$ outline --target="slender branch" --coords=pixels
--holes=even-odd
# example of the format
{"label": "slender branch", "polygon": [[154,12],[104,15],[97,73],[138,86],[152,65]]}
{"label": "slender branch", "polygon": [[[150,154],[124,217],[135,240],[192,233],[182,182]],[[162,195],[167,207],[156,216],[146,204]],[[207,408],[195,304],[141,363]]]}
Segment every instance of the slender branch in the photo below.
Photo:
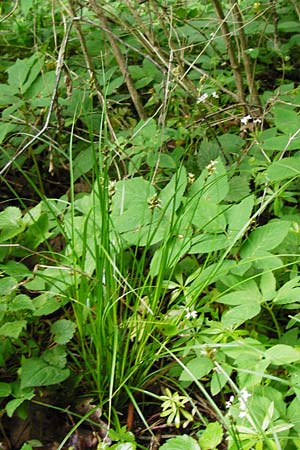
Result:
{"label": "slender branch", "polygon": [[220,22],[223,37],[227,50],[230,62],[230,65],[234,75],[237,90],[237,94],[240,102],[246,104],[245,100],[245,96],[244,92],[242,75],[241,73],[240,66],[236,58],[234,49],[231,41],[231,37],[229,28],[225,18],[221,4],[219,0],[212,0],[215,9]]}
{"label": "slender branch", "polygon": [[238,25],[239,34],[241,50],[242,58],[249,90],[250,96],[250,105],[253,101],[256,107],[261,108],[261,104],[254,78],[254,75],[251,61],[247,52],[248,47],[247,42],[246,36],[244,32],[244,23],[241,11],[237,1],[232,0],[232,8],[235,19]]}
{"label": "slender branch", "polygon": [[[65,7],[69,14],[72,18],[74,23],[74,27],[77,33],[80,43],[82,51],[85,61],[92,85],[94,86],[98,99],[103,108],[106,109],[106,102],[101,90],[101,88],[97,78],[95,72],[90,56],[88,52],[86,42],[81,29],[80,25],[78,21],[79,18],[76,16],[74,6],[72,0],[68,0],[69,9]],[[108,114],[106,114],[106,120],[111,137],[114,142],[117,142],[117,138],[110,120]]]}
{"label": "slender branch", "polygon": [[[118,45],[116,40],[111,32],[106,34],[109,41],[116,60],[122,74],[126,83],[130,95],[140,119],[146,119],[146,114],[139,95],[135,87],[127,68],[126,63]],[[95,0],[90,0],[90,6],[97,16],[100,22],[102,27],[110,31],[110,27],[107,19],[103,9],[99,6]]]}
{"label": "slender branch", "polygon": [[56,71],[56,76],[54,88],[52,94],[48,111],[44,124],[40,131],[29,140],[7,163],[0,171],[0,177],[8,169],[10,168],[14,161],[30,147],[36,141],[42,136],[47,129],[49,125],[51,116],[53,111],[55,107],[58,90],[59,85],[64,64],[64,58],[69,36],[73,23],[71,22],[66,30],[62,40],[57,60]]}

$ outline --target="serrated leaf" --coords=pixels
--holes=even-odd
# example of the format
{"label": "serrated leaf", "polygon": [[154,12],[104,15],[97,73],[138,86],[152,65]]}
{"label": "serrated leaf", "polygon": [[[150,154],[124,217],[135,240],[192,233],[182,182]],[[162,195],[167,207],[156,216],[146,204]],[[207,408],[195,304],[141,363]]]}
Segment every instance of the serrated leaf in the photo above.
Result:
{"label": "serrated leaf", "polygon": [[222,442],[223,438],[223,430],[221,424],[218,422],[214,422],[208,424],[205,430],[201,436],[199,440],[199,445],[200,443],[201,450],[213,450]]}
{"label": "serrated leaf", "polygon": [[24,328],[26,328],[27,323],[26,320],[17,320],[10,322],[6,322],[5,324],[0,327],[0,336],[9,337],[15,339],[17,339],[21,333]]}
{"label": "serrated leaf", "polygon": [[300,350],[290,346],[282,344],[277,344],[279,345],[274,345],[274,346],[265,351],[265,357],[270,360],[272,364],[278,365],[282,365],[292,363],[298,361],[300,361]]}
{"label": "serrated leaf", "polygon": [[201,450],[199,445],[195,439],[187,435],[181,435],[183,436],[179,436],[169,439],[164,445],[160,446],[160,450]]}
{"label": "serrated leaf", "polygon": [[48,365],[42,358],[31,358],[23,361],[21,368],[21,386],[22,388],[43,386],[47,386],[60,383],[61,382],[68,378],[69,374],[70,373],[68,369],[60,369],[57,367]]}
{"label": "serrated leaf", "polygon": [[76,327],[75,323],[71,321],[66,319],[61,319],[63,320],[57,320],[51,327],[51,331],[54,335],[54,342],[61,345],[65,344],[71,340],[75,332]]}

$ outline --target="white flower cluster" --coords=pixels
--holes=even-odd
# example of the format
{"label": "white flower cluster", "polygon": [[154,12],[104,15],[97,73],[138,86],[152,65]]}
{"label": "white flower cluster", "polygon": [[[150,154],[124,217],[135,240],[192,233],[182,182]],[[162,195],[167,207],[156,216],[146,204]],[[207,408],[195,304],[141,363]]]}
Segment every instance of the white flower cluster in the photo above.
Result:
{"label": "white flower cluster", "polygon": [[[252,396],[251,395],[247,390],[248,389],[244,388],[240,391],[238,398],[239,404],[239,411],[240,409],[239,416],[241,418],[243,418],[247,416],[247,409],[248,411],[247,404],[248,398]],[[234,401],[235,398],[234,395],[231,395],[229,399],[226,403],[226,408],[229,409]]]}
{"label": "white flower cluster", "polygon": [[218,162],[217,160],[211,160],[209,164],[206,167],[207,172],[208,170],[209,175],[210,175],[216,172],[217,168],[216,166]]}
{"label": "white flower cluster", "polygon": [[185,308],[186,313],[185,316],[186,319],[192,319],[190,318],[194,319],[197,318],[197,311],[193,310],[192,311],[189,307]]}
{"label": "white flower cluster", "polygon": [[262,122],[261,119],[257,118],[253,118],[252,116],[248,114],[248,115],[245,116],[241,118],[241,121],[240,119],[242,125],[247,125],[250,120],[253,120],[253,123],[256,124],[256,125],[261,123]]}
{"label": "white flower cluster", "polygon": [[[203,103],[209,98],[209,94],[205,93],[203,94],[197,98],[196,102],[197,104],[202,103]],[[219,96],[217,92],[215,90],[211,95],[212,97],[217,99],[218,97],[219,99]]]}

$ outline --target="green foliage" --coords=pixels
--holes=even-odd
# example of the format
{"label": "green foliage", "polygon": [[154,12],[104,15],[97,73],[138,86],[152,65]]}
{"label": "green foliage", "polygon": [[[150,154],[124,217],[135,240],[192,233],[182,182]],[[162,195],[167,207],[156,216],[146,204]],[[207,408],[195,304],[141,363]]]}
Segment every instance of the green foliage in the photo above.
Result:
{"label": "green foliage", "polygon": [[[161,410],[160,419],[170,430],[187,428],[192,435],[178,435],[161,444],[162,449],[214,450],[226,439],[228,450],[251,449],[298,449],[300,444],[299,409],[300,396],[299,273],[300,218],[299,213],[300,144],[299,133],[299,13],[295,2],[238,2],[229,11],[225,2],[139,2],[98,2],[99,11],[91,2],[83,6],[77,1],[49,6],[35,1],[19,1],[19,8],[11,14],[6,1],[0,8],[4,17],[0,45],[3,55],[0,65],[0,142],[1,146],[0,169],[3,194],[0,217],[0,370],[6,375],[0,384],[1,409],[11,418],[15,413],[26,417],[26,404],[47,387],[65,389],[76,395],[93,396],[102,409],[113,444],[99,441],[98,448],[133,450],[139,445],[123,421],[130,401],[147,429],[151,430],[151,414]],[[223,33],[217,9],[222,7],[229,32]],[[21,448],[30,449],[34,444],[30,441]],[[231,60],[234,53],[239,64]]]}

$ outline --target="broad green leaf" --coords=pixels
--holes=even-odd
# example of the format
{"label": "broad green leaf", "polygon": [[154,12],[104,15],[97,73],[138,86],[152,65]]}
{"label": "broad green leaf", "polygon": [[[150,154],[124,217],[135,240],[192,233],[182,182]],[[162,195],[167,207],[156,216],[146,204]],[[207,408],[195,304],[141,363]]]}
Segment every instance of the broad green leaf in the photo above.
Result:
{"label": "broad green leaf", "polygon": [[241,248],[240,254],[242,258],[257,258],[266,254],[266,251],[272,250],[278,246],[285,238],[289,231],[290,225],[289,221],[280,220],[276,220],[260,227],[251,232],[248,238],[243,244]]}
{"label": "broad green leaf", "polygon": [[191,247],[188,253],[191,254],[202,254],[214,252],[226,248],[230,243],[228,237],[223,234],[214,234],[216,235],[210,234],[211,235],[204,234],[204,235],[195,237],[191,239]]}
{"label": "broad green leaf", "polygon": [[239,176],[234,176],[230,179],[229,184],[229,192],[226,198],[227,201],[233,202],[237,202],[243,199],[249,195],[250,194],[249,181],[247,177],[245,176],[237,175]]}
{"label": "broad green leaf", "polygon": [[214,233],[223,232],[227,225],[225,217],[223,213],[223,208],[219,205],[216,204],[209,201],[204,198],[202,198],[197,207],[194,214],[192,222],[195,227],[200,230],[210,233]]}
{"label": "broad green leaf", "polygon": [[280,181],[297,176],[300,176],[300,159],[299,155],[294,157],[288,157],[284,158],[279,161],[275,161],[267,168],[266,174],[270,181],[273,182]]}
{"label": "broad green leaf", "polygon": [[47,315],[51,314],[59,309],[63,306],[68,302],[68,299],[63,297],[59,296],[52,295],[48,293],[44,293],[31,300],[35,309],[33,316],[40,316]]}
{"label": "broad green leaf", "polygon": [[71,340],[75,332],[76,327],[75,323],[69,320],[65,319],[61,319],[52,324],[51,329],[51,331],[54,335],[54,342],[61,345],[65,344]]}
{"label": "broad green leaf", "polygon": [[249,221],[254,204],[254,197],[255,196],[251,195],[242,200],[239,204],[231,206],[230,208],[225,211],[225,215],[227,219],[228,223],[228,233],[233,240],[236,237],[246,225]]}
{"label": "broad green leaf", "polygon": [[164,214],[168,214],[173,215],[180,205],[182,200],[183,194],[186,188],[187,182],[187,177],[185,168],[181,167],[159,194],[159,199],[161,203],[161,208]]}
{"label": "broad green leaf", "polygon": [[122,180],[116,183],[115,188],[115,194],[112,200],[112,216],[118,216],[124,214],[124,212],[128,210],[132,212],[136,210],[141,208],[145,211],[148,207],[148,200],[155,195],[156,191],[155,190],[151,183],[147,181],[140,177],[136,177],[128,180]]}
{"label": "broad green leaf", "polygon": [[18,284],[17,280],[13,277],[2,277],[4,278],[0,278],[0,292],[2,296],[10,295],[16,288]]}
{"label": "broad green leaf", "polygon": [[33,303],[29,296],[28,296],[24,294],[19,294],[13,299],[9,306],[9,310],[11,311],[30,310],[35,310]]}
{"label": "broad green leaf", "polygon": [[115,450],[135,450],[136,448],[136,444],[132,442],[127,442],[123,443],[118,443],[108,447],[110,448],[108,449]]}
{"label": "broad green leaf", "polygon": [[50,365],[58,368],[59,369],[64,369],[66,365],[67,361],[67,356],[66,352],[62,346],[58,345],[54,347],[49,349],[48,349],[43,353],[42,358],[45,361]]}
{"label": "broad green leaf", "polygon": [[253,302],[237,306],[224,313],[222,317],[221,321],[226,328],[237,328],[248,320],[252,319],[254,317],[260,313],[261,308],[259,303]]}
{"label": "broad green leaf", "polygon": [[160,446],[160,450],[201,450],[199,445],[195,439],[190,436],[186,435],[182,435],[169,439],[164,445]]}
{"label": "broad green leaf", "polygon": [[203,356],[198,356],[200,357],[196,357],[188,362],[186,366],[188,370],[183,370],[181,374],[179,379],[182,381],[190,381],[199,380],[204,376],[206,375],[213,369],[214,365],[211,359],[207,357]]}
{"label": "broad green leaf", "polygon": [[32,275],[31,271],[23,264],[22,263],[11,260],[9,261],[8,262],[4,264],[0,264],[0,270],[2,271],[8,275],[18,280],[22,280],[22,279]]}
{"label": "broad green leaf", "polygon": [[[8,84],[18,87],[21,93],[24,93],[26,90],[34,80],[38,74],[41,68],[40,64],[38,71],[34,68],[30,77],[30,72],[33,66],[37,64],[37,58],[36,54],[28,58],[22,60],[18,59],[14,64],[7,69],[8,77]],[[30,81],[30,83],[25,86],[25,81]]]}
{"label": "broad green leaf", "polygon": [[276,295],[272,301],[276,304],[285,304],[297,302],[300,302],[300,292],[299,281],[300,277],[296,277],[291,280],[285,283],[278,291]]}
{"label": "broad green leaf", "polygon": [[255,297],[254,292],[252,296],[250,292],[241,291],[237,291],[225,295],[218,298],[217,301],[218,303],[230,305],[234,306],[235,305],[246,305],[253,302],[254,300],[257,304],[259,300]]}
{"label": "broad green leaf", "polygon": [[214,449],[222,442],[223,438],[223,429],[220,423],[218,422],[214,422],[208,424],[205,430],[202,434],[199,440],[199,442],[201,450],[212,450]]}
{"label": "broad green leaf", "polygon": [[260,288],[264,301],[269,301],[275,296],[276,292],[276,279],[273,273],[274,272],[267,272],[262,274],[260,281]]}
{"label": "broad green leaf", "polygon": [[200,200],[205,199],[212,203],[217,204],[221,202],[227,195],[229,190],[229,186],[226,169],[220,157],[214,161],[214,172],[210,174],[207,169],[204,169],[200,175],[195,181],[190,188],[188,195],[189,198]]}
{"label": "broad green leaf", "polygon": [[281,135],[273,137],[267,139],[262,143],[264,150],[281,152],[285,149],[290,151],[291,150],[295,150],[300,148],[300,135],[294,136],[296,137],[291,140],[289,135]]}
{"label": "broad green leaf", "polygon": [[10,395],[12,391],[11,384],[4,382],[0,382],[0,398],[6,397]]}
{"label": "broad green leaf", "polygon": [[3,229],[7,227],[15,227],[17,223],[21,221],[22,214],[20,209],[16,207],[7,207],[5,210],[0,213],[0,229]]}
{"label": "broad green leaf", "polygon": [[19,398],[14,399],[8,402],[5,407],[6,412],[7,416],[11,418],[16,410],[26,401],[31,400],[35,395],[34,391],[33,390],[29,390],[25,395],[23,395]]}
{"label": "broad green leaf", "polygon": [[24,328],[25,328],[27,324],[26,320],[17,320],[10,322],[6,322],[5,324],[0,327],[0,336],[9,337],[15,339],[17,339],[21,333]]}
{"label": "broad green leaf", "polygon": [[68,378],[69,374],[70,373],[68,369],[60,369],[57,367],[50,365],[45,361],[41,358],[31,358],[23,361],[21,368],[21,386],[22,388],[43,386],[47,386],[60,383],[61,382]]}
{"label": "broad green leaf", "polygon": [[275,106],[273,109],[274,119],[276,127],[281,131],[288,135],[294,134],[300,127],[300,116],[294,111],[285,107],[279,106]]}
{"label": "broad green leaf", "polygon": [[26,17],[29,11],[33,6],[33,0],[20,0],[20,6],[23,16]]}
{"label": "broad green leaf", "polygon": [[272,364],[279,365],[283,365],[293,363],[299,361],[300,361],[300,350],[290,346],[282,344],[277,344],[265,351],[265,357],[270,360]]}
{"label": "broad green leaf", "polygon": [[232,371],[233,370],[231,366],[225,363],[222,363],[221,366],[223,370],[223,371],[214,370],[212,374],[210,385],[210,390],[212,395],[214,396],[220,393],[221,391],[227,383],[230,378]]}
{"label": "broad green leaf", "polygon": [[9,133],[14,131],[17,129],[17,125],[15,125],[11,123],[7,123],[3,122],[4,123],[0,123],[0,144],[1,144]]}

